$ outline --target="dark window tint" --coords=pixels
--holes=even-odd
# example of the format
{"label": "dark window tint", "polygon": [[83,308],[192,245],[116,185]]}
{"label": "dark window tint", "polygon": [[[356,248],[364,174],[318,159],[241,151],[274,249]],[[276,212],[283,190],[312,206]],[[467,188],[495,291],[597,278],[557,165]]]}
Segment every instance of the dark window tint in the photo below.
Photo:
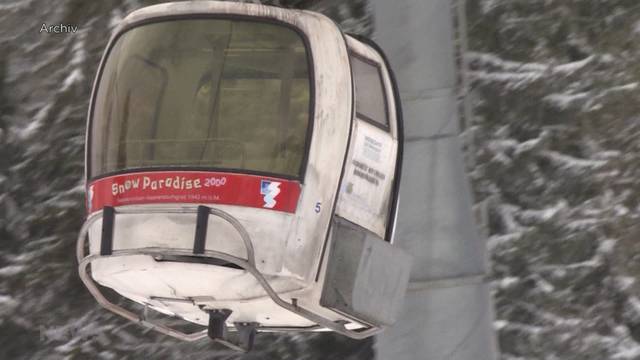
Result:
{"label": "dark window tint", "polygon": [[388,128],[387,108],[380,67],[365,61],[357,56],[351,55],[351,62],[355,85],[356,99],[356,114],[360,117],[373,122],[385,128]]}
{"label": "dark window tint", "polygon": [[301,174],[310,114],[310,78],[304,42],[296,32],[284,26],[259,22],[215,19],[193,19],[160,22],[134,28],[121,36],[109,54],[100,81],[93,111],[90,156],[90,177],[125,169],[161,167],[197,167],[264,172],[297,177]]}

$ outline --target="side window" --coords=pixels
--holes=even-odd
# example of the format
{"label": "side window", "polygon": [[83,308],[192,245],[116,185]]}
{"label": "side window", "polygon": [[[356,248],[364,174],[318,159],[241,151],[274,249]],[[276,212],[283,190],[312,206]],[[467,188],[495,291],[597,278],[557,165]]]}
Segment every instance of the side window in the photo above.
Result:
{"label": "side window", "polygon": [[361,118],[370,122],[377,126],[387,130],[389,129],[389,122],[388,118],[386,98],[384,90],[381,69],[378,65],[351,53],[350,58],[354,78],[355,88],[355,93],[356,115]]}

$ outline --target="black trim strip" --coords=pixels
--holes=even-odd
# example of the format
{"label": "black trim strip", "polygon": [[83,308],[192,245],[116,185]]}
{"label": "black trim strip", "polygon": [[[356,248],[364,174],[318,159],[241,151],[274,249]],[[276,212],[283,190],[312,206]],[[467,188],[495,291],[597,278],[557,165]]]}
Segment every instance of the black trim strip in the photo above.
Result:
{"label": "black trim strip", "polygon": [[[190,14],[168,15],[144,19],[128,24],[119,31],[108,44],[98,69],[91,95],[87,128],[85,163],[86,183],[109,175],[103,174],[92,176],[91,160],[92,154],[92,136],[93,118],[98,90],[106,63],[112,50],[121,36],[130,30],[140,26],[174,20],[203,19],[214,19],[248,21],[267,23],[286,27],[292,30],[301,37],[305,47],[307,56],[307,64],[309,72],[309,88],[310,92],[309,111],[309,120],[307,126],[306,143],[298,177],[287,175],[286,177],[299,181],[304,185],[315,120],[316,94],[315,83],[315,65],[311,46],[309,38],[305,32],[294,24],[276,18],[251,15],[198,13]],[[228,172],[251,173],[256,171],[232,169],[223,169]],[[268,174],[267,176],[282,178],[286,176],[278,174]],[[131,172],[129,168],[117,171],[124,173]],[[209,167],[203,169],[205,171],[219,171]]]}
{"label": "black trim strip", "polygon": [[113,245],[113,232],[115,221],[115,209],[110,206],[106,206],[103,208],[102,227],[102,234],[100,246],[100,255],[105,256],[112,255]]}
{"label": "black trim strip", "polygon": [[200,167],[180,167],[162,166],[160,167],[149,167],[131,168],[105,173],[90,179],[89,180],[88,184],[92,183],[97,180],[119,175],[140,173],[147,172],[166,172],[164,171],[179,172],[183,171],[187,172],[191,171],[198,172],[225,173],[251,175],[272,179],[281,179],[285,180],[298,181],[298,178],[293,176],[256,171],[250,171],[239,169],[220,168]]}
{"label": "black trim strip", "polygon": [[195,229],[193,252],[195,254],[204,254],[206,245],[206,238],[208,226],[208,222],[210,213],[210,208],[206,206],[200,205],[197,210],[196,231]]}
{"label": "black trim strip", "polygon": [[165,255],[158,258],[153,258],[157,262],[169,262],[190,263],[212,265],[242,270],[246,270],[245,269],[237,265],[220,259],[207,257],[193,256],[181,256],[169,255]]}

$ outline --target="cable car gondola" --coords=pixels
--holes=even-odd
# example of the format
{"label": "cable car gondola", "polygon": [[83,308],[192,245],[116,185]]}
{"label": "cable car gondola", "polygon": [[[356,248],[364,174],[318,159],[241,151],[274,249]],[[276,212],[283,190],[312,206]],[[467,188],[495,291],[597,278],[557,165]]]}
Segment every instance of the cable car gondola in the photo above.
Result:
{"label": "cable car gondola", "polygon": [[[367,338],[393,323],[408,283],[410,257],[392,244],[397,203],[402,150],[400,103],[392,75],[381,51],[372,42],[344,34],[331,20],[317,13],[251,4],[200,1],[161,4],[140,9],[127,16],[115,31],[102,58],[93,89],[88,118],[86,158],[87,218],[79,234],[77,252],[81,279],[100,304],[126,318],[182,340],[196,340],[207,336],[236,349],[249,348],[257,331],[331,330],[353,338]],[[208,327],[200,332],[186,333],[151,320],[109,300],[102,292],[103,286],[149,309]],[[238,331],[240,344],[227,340],[227,328]]]}

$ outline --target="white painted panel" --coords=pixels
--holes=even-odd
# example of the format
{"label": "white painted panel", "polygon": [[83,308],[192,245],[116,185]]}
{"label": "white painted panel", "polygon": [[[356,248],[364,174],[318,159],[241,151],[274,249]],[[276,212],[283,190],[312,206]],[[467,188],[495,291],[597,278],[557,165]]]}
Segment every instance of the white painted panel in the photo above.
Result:
{"label": "white painted panel", "polygon": [[380,237],[384,237],[389,207],[389,201],[395,168],[397,145],[389,133],[366,122],[358,119],[353,138],[353,147],[349,157],[344,178],[340,190],[340,195],[336,212],[340,216],[375,233]]}
{"label": "white painted panel", "polygon": [[[191,208],[194,212],[183,214],[116,214],[113,242],[113,249],[135,249],[149,247],[161,247],[193,250],[197,214],[195,212],[196,205],[186,204],[181,208]],[[208,204],[208,206],[225,211],[235,217],[246,229],[251,239],[255,253],[256,266],[262,273],[276,276],[282,272],[284,261],[284,249],[289,237],[295,237],[294,215],[282,212],[237,206]],[[237,231],[227,222],[211,214],[207,230],[206,249],[217,251],[247,259],[246,248]],[[102,221],[97,221],[90,227],[90,250],[92,254],[98,254],[100,247]],[[121,208],[140,209],[154,209],[154,205],[128,206]],[[302,279],[305,274],[287,272],[287,275]]]}

